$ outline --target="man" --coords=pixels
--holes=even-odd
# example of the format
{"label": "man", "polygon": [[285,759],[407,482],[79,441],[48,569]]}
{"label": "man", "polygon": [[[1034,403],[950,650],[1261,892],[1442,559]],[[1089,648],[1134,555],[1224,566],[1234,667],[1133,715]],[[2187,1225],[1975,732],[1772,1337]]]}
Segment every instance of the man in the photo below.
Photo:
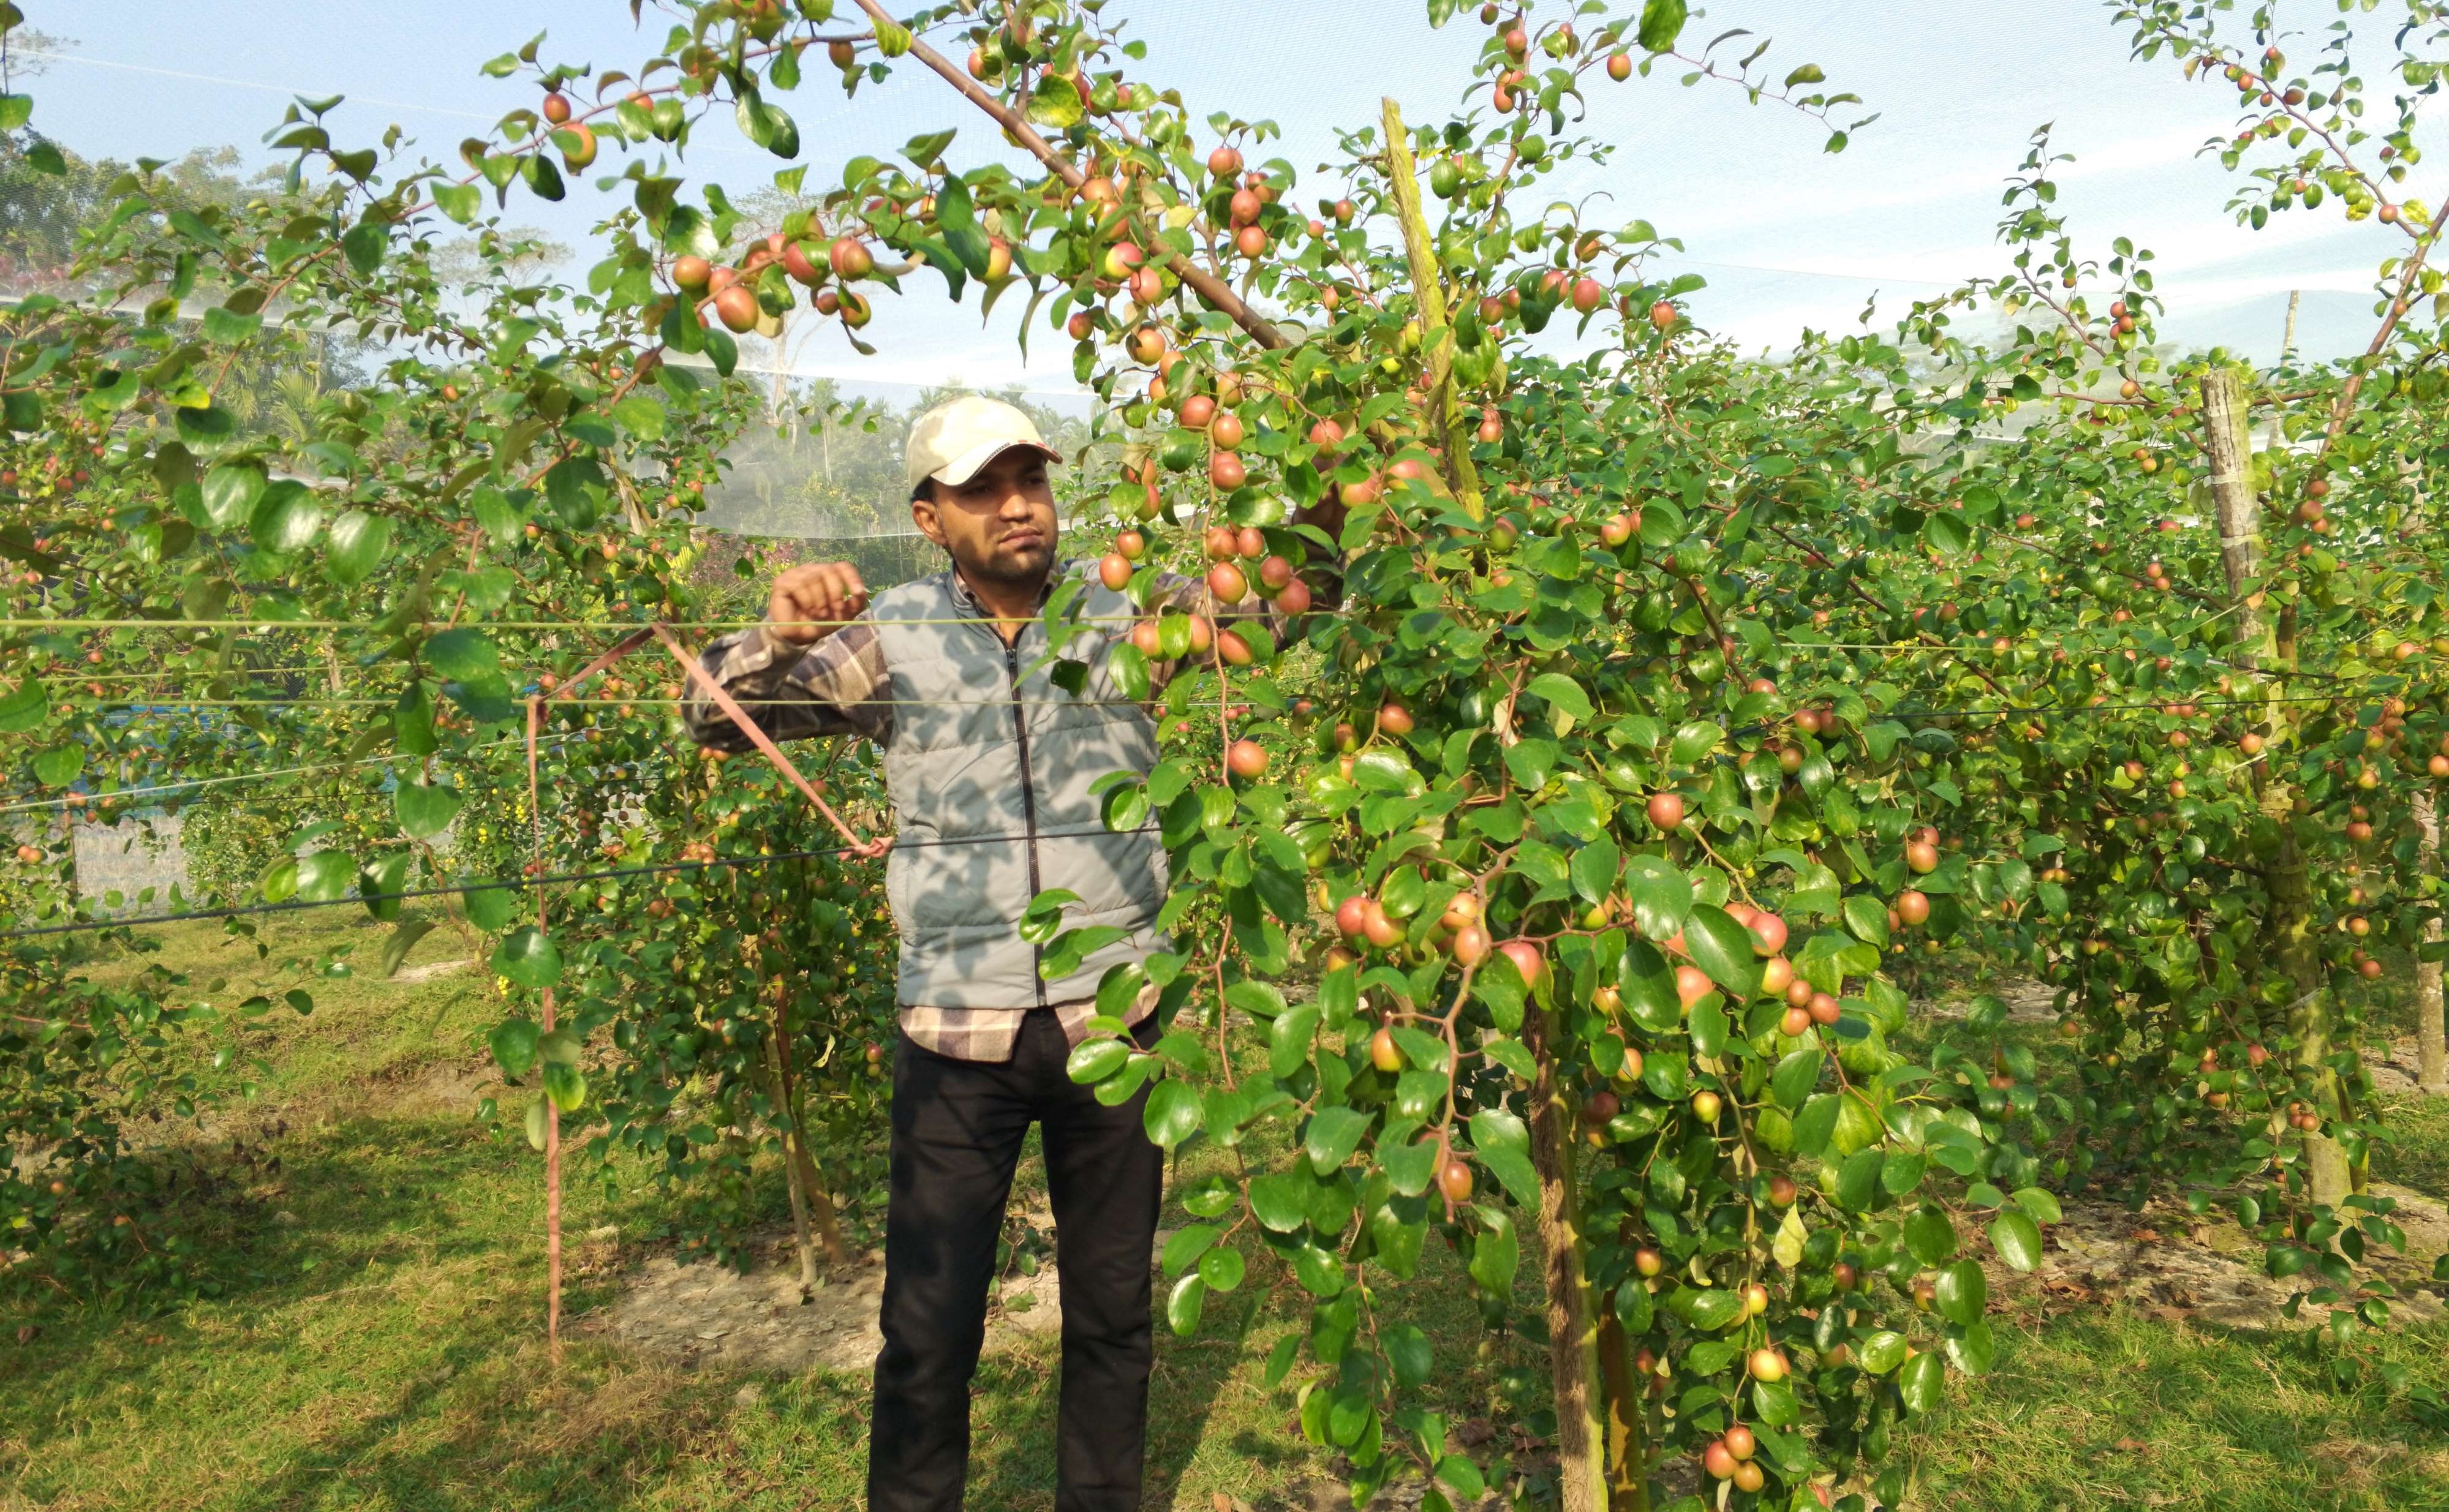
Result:
{"label": "man", "polygon": [[[857,732],[879,746],[898,830],[885,877],[900,937],[881,1352],[876,1365],[868,1488],[872,1512],[941,1512],[961,1507],[969,1439],[968,1401],[1006,1199],[1028,1125],[1039,1122],[1056,1230],[1062,1323],[1057,1512],[1123,1512],[1139,1507],[1151,1336],[1150,1258],[1164,1166],[1141,1121],[1146,1093],[1109,1108],[1064,1074],[1106,969],[1166,947],[1154,924],[1167,893],[1166,853],[1153,831],[1108,832],[1093,785],[1109,772],[1150,769],[1158,753],[1150,713],[1122,698],[1105,663],[1140,610],[1086,572],[1080,611],[1097,634],[1069,647],[1093,668],[1083,696],[1066,694],[1038,664],[1049,647],[1039,615],[1058,581],[1056,517],[1047,466],[1061,459],[1019,409],[969,396],[929,411],[913,428],[905,458],[914,524],[951,556],[951,570],[871,597],[849,563],[803,565],[780,575],[763,626],[716,642],[703,656],[707,669],[776,738]],[[1077,893],[1066,924],[1118,926],[1126,935],[1051,983],[1016,926],[1032,898],[1051,888]],[[746,741],[708,699],[685,711],[699,741],[739,750]],[[1166,601],[1206,612],[1204,586],[1167,578]],[[1127,1019],[1143,1046],[1153,1041],[1153,997],[1142,997]]]}

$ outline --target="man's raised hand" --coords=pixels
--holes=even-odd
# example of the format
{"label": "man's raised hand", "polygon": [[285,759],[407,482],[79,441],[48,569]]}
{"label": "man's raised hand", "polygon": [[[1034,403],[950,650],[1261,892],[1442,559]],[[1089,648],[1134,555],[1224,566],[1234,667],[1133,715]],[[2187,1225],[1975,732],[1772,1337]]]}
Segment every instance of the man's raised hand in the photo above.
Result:
{"label": "man's raised hand", "polygon": [[788,569],[776,579],[769,601],[766,632],[778,640],[800,645],[815,643],[864,611],[869,595],[855,566],[845,561],[821,564],[804,564]]}

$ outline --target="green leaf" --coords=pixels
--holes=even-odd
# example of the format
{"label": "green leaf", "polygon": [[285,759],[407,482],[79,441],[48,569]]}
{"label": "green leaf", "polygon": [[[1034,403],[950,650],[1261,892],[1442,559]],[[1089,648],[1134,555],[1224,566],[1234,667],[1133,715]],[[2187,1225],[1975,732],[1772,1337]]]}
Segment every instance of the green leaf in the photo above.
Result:
{"label": "green leaf", "polygon": [[456,791],[441,787],[402,782],[395,791],[395,808],[402,831],[413,839],[426,839],[441,833],[451,825],[462,807],[462,798]]}
{"label": "green leaf", "polygon": [[1668,1301],[1668,1308],[1697,1330],[1713,1330],[1729,1327],[1744,1317],[1745,1310],[1741,1295],[1732,1288],[1686,1286],[1673,1292]]}
{"label": "green leaf", "polygon": [[1524,691],[1538,697],[1577,722],[1588,723],[1592,717],[1593,709],[1587,693],[1575,680],[1560,673],[1547,673],[1531,679]]}
{"label": "green leaf", "polygon": [[376,919],[388,922],[397,918],[401,906],[400,893],[412,856],[405,849],[384,852],[362,863],[357,873],[358,895]]}
{"label": "green leaf", "polygon": [[32,730],[43,723],[48,713],[48,688],[39,679],[29,678],[5,694],[0,694],[0,733],[18,734]]}
{"label": "green leaf", "polygon": [[523,1078],[537,1061],[540,1031],[538,1024],[530,1019],[515,1018],[499,1024],[488,1038],[491,1049],[507,1081],[515,1082]]}
{"label": "green leaf", "polygon": [[1574,853],[1569,870],[1575,892],[1586,902],[1593,906],[1604,903],[1614,890],[1620,863],[1618,848],[1613,841],[1603,836],[1584,846]]}
{"label": "green leaf", "polygon": [[1884,1159],[1883,1152],[1876,1148],[1859,1150],[1845,1158],[1839,1170],[1836,1197],[1841,1206],[1853,1212],[1868,1212],[1879,1189],[1879,1178]]}
{"label": "green leaf", "polygon": [[1970,548],[1972,535],[1971,528],[1960,516],[1952,511],[1941,509],[1931,514],[1926,518],[1921,533],[1924,543],[1942,557],[1957,557]]}
{"label": "green leaf", "polygon": [[1245,1275],[1246,1260],[1240,1251],[1228,1245],[1221,1245],[1209,1250],[1199,1258],[1198,1273],[1213,1292],[1230,1292],[1237,1289]]}
{"label": "green leaf", "polygon": [[431,920],[408,920],[398,923],[385,939],[380,954],[380,974],[387,979],[396,975],[407,954],[423,937],[437,926]]}
{"label": "green leaf", "polygon": [[1510,1297],[1519,1261],[1517,1234],[1511,1216],[1502,1208],[1489,1204],[1475,1204],[1472,1210],[1481,1228],[1474,1238],[1468,1270],[1472,1278],[1487,1292],[1500,1298]]}
{"label": "green leaf", "polygon": [[354,859],[347,852],[321,851],[302,858],[298,862],[296,896],[301,901],[319,903],[337,902],[344,897],[358,870]]}
{"label": "green leaf", "polygon": [[[1660,856],[1637,853],[1629,860],[1624,872],[1627,894],[1634,906],[1636,929],[1648,940],[1667,940],[1683,928],[1690,913],[1695,893],[1686,872]],[[1675,1016],[1680,1016],[1680,1000],[1674,996],[1671,966],[1664,966],[1668,1001],[1677,1009],[1663,1027],[1672,1028]],[[1651,948],[1643,943],[1639,948]]]}
{"label": "green leaf", "polygon": [[1876,947],[1885,947],[1889,940],[1886,906],[1877,898],[1867,894],[1857,893],[1848,895],[1842,900],[1842,912],[1849,930],[1858,938]]}
{"label": "green leaf", "polygon": [[2059,1201],[2051,1192],[2037,1187],[2023,1187],[2012,1193],[2012,1200],[2036,1222],[2042,1224],[2054,1224],[2064,1220]]}
{"label": "green leaf", "polygon": [[1304,1134],[1304,1149],[1314,1171],[1322,1176],[1340,1168],[1348,1159],[1372,1122],[1371,1115],[1347,1106],[1330,1105],[1320,1109],[1312,1118]]}
{"label": "green leaf", "polygon": [[259,311],[242,314],[225,307],[213,307],[202,313],[202,329],[207,340],[220,345],[235,345],[249,339],[260,332],[263,318]]}
{"label": "green leaf", "polygon": [[202,484],[202,496],[207,526],[224,532],[235,530],[249,521],[256,504],[268,488],[268,477],[260,466],[234,463],[216,466],[206,472]]}
{"label": "green leaf", "polygon": [[1321,1010],[1315,1002],[1281,1012],[1269,1026],[1269,1058],[1271,1074],[1281,1079],[1292,1077],[1309,1058]]}
{"label": "green leaf", "polygon": [[522,894],[517,890],[502,887],[486,887],[468,890],[461,894],[461,903],[471,926],[484,933],[499,933],[508,928],[517,914]]}
{"label": "green leaf", "polygon": [[1187,1084],[1176,1079],[1168,1078],[1159,1082],[1150,1093],[1144,1108],[1144,1125],[1149,1139],[1170,1152],[1201,1128],[1204,1115],[1198,1094]]}
{"label": "green leaf", "polygon": [[519,926],[505,936],[492,954],[490,965],[494,973],[523,986],[536,991],[555,985],[562,975],[563,962],[559,950],[550,936],[534,925]]}
{"label": "green leaf", "polygon": [[1941,1270],[1936,1280],[1935,1305],[1939,1312],[1950,1321],[1967,1328],[1979,1321],[1986,1308],[1986,1282],[1982,1270],[1977,1261],[1966,1258]]}
{"label": "green leaf", "polygon": [[253,543],[267,552],[286,555],[305,548],[321,529],[322,511],[310,490],[301,483],[287,479],[272,482],[259,498],[249,516],[248,528]]}
{"label": "green leaf", "polygon": [[1908,1343],[1900,1333],[1886,1330],[1878,1330],[1862,1340],[1857,1352],[1861,1368],[1872,1374],[1882,1375],[1894,1369],[1904,1361]]}
{"label": "green leaf", "polygon": [[499,655],[492,641],[476,629],[463,626],[441,631],[425,641],[423,651],[425,661],[442,678],[470,683],[499,671]]}
{"label": "green leaf", "polygon": [[1676,729],[1669,750],[1669,762],[1679,766],[1691,766],[1718,746],[1726,732],[1718,725],[1708,721],[1691,721]]}
{"label": "green leaf", "polygon": [[378,221],[366,220],[353,226],[341,239],[343,254],[352,268],[361,276],[372,275],[379,268],[387,248],[387,228]]}
{"label": "green leaf", "polygon": [[543,1068],[543,1083],[545,1092],[561,1113],[574,1112],[583,1107],[586,1098],[586,1082],[577,1065],[547,1059]]}
{"label": "green leaf", "polygon": [[1687,1018],[1687,1028],[1694,1053],[1704,1056],[1716,1056],[1726,1048],[1729,1022],[1725,1008],[1715,997],[1708,997],[1694,1005]]}
{"label": "green leaf", "polygon": [[1110,1038],[1084,1040],[1072,1049],[1067,1059],[1066,1069],[1068,1078],[1077,1084],[1091,1084],[1101,1081],[1122,1069],[1130,1057],[1131,1047],[1126,1041]]}
{"label": "green leaf", "polygon": [[1899,1389],[1908,1412],[1918,1416],[1936,1409],[1944,1401],[1944,1364],[1940,1355],[1934,1351],[1924,1351],[1906,1361],[1899,1378]]}
{"label": "green leaf", "polygon": [[1671,51],[1686,22],[1687,12],[1686,0],[1646,0],[1639,22],[1637,39],[1644,48],[1652,53]]}
{"label": "green leaf", "polygon": [[1946,1342],[1947,1356],[1960,1369],[1970,1375],[1987,1374],[1994,1363],[1996,1347],[1994,1332],[1987,1321],[1977,1321],[1964,1329],[1959,1336],[1950,1337]]}
{"label": "green leaf", "polygon": [[1204,1254],[1218,1241],[1224,1231],[1211,1225],[1189,1225],[1176,1232],[1166,1243],[1161,1257],[1161,1267],[1167,1275],[1180,1275],[1195,1264]]}
{"label": "green leaf", "polygon": [[83,744],[72,741],[48,748],[35,756],[32,765],[36,779],[46,787],[62,788],[73,782],[83,772],[87,763],[87,750]]}
{"label": "green leaf", "polygon": [[1427,1336],[1415,1325],[1404,1323],[1381,1329],[1380,1342],[1398,1388],[1408,1390],[1417,1389],[1430,1379],[1434,1364],[1434,1353]]}
{"label": "green leaf", "polygon": [[1712,905],[1699,904],[1693,908],[1685,927],[1685,944],[1694,963],[1738,1005],[1747,1001],[1758,992],[1764,965],[1754,950],[1751,934],[1728,914]]}
{"label": "green leaf", "polygon": [[1770,1079],[1770,1091],[1779,1104],[1789,1109],[1800,1109],[1818,1083],[1823,1061],[1823,1051],[1815,1043],[1791,1052],[1781,1059]]}
{"label": "green leaf", "polygon": [[1483,1163],[1497,1177],[1511,1196],[1528,1211],[1537,1212],[1540,1204],[1538,1179],[1529,1155],[1529,1132],[1520,1117],[1500,1108],[1484,1108],[1473,1114],[1470,1123],[1472,1144]]}
{"label": "green leaf", "polygon": [[1248,1189],[1250,1210],[1263,1227],[1276,1233],[1297,1233],[1306,1225],[1310,1211],[1312,1180],[1297,1172],[1276,1172],[1251,1179]]}
{"label": "green leaf", "polygon": [[1957,1236],[1952,1220],[1944,1210],[1926,1203],[1906,1219],[1903,1226],[1903,1236],[1907,1249],[1926,1266],[1938,1266],[1947,1261],[1957,1251]]}
{"label": "green leaf", "polygon": [[1993,1246],[2002,1260],[2017,1271],[2030,1273],[2041,1260],[2042,1249],[2039,1228],[2029,1215],[2019,1209],[2011,1208],[2001,1212],[1989,1227],[1988,1234]]}
{"label": "green leaf", "polygon": [[365,580],[380,565],[387,551],[392,530],[391,520],[357,508],[344,512],[332,523],[328,532],[325,563],[327,574],[340,586],[353,586]]}
{"label": "green leaf", "polygon": [[1317,1297],[1333,1297],[1344,1289],[1345,1278],[1341,1265],[1335,1254],[1311,1244],[1304,1244],[1292,1251],[1296,1278],[1304,1289]]}
{"label": "green leaf", "polygon": [[481,208],[481,194],[474,184],[435,183],[430,191],[434,205],[453,220],[461,225],[472,224]]}

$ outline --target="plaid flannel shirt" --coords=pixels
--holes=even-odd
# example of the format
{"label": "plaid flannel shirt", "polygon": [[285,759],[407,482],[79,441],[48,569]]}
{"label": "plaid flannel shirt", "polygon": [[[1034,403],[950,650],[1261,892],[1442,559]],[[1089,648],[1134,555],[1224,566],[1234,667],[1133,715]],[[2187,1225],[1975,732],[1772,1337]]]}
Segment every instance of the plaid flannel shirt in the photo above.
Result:
{"label": "plaid flannel shirt", "polygon": [[[809,647],[782,641],[758,626],[713,641],[700,656],[704,669],[775,741],[844,735],[862,736],[880,746],[891,739],[894,705],[881,634],[871,614],[864,614]],[[897,1010],[899,1026],[916,1045],[948,1058],[975,1062],[1008,1062],[1028,1008],[974,1008],[904,1004]],[[700,744],[735,752],[753,748],[744,735],[693,681],[682,712],[687,730]],[[1204,582],[1164,573],[1149,610],[1170,607],[1204,613],[1211,610]],[[1093,1000],[1050,1004],[1070,1044],[1079,1044],[1095,1011]],[[1285,622],[1265,601],[1253,599],[1217,615],[1220,620],[1259,619],[1282,643]],[[1183,662],[1167,661],[1150,664],[1150,698],[1158,697]],[[1153,1011],[1156,994],[1144,992],[1125,1018],[1134,1027]],[[1040,605],[1063,577],[1093,569],[1093,564],[1072,564],[1050,573]],[[953,592],[964,610],[988,615],[956,573]]]}

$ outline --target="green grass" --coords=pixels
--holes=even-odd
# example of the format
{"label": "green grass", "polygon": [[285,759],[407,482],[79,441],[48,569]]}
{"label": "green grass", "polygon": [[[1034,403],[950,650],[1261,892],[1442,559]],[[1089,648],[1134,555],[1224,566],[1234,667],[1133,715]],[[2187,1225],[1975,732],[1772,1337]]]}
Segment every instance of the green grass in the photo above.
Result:
{"label": "green grass", "polygon": [[[199,1235],[228,1295],[151,1312],[25,1312],[0,1318],[0,1508],[288,1510],[718,1508],[813,1512],[861,1506],[867,1383],[856,1374],[744,1380],[578,1339],[556,1368],[545,1354],[539,1161],[515,1132],[475,1122],[479,1036],[497,1011],[480,969],[408,986],[370,979],[378,931],[310,915],[274,924],[268,965],[200,925],[172,934],[167,959],[196,976],[282,990],[301,980],[276,967],[353,941],[369,975],[316,981],[312,1017],[282,1008],[234,1030],[270,1070],[203,1070],[228,1091],[252,1079],[258,1093],[226,1111],[184,1188],[176,1220]],[[2370,1508],[2449,1506],[2449,1435],[2407,1416],[2379,1374],[2384,1362],[2449,1390],[2449,1327],[2358,1338],[2342,1382],[2336,1349],[2099,1309],[2040,1317],[2027,1302],[2001,1317],[2000,1368],[1899,1439],[1918,1508],[1983,1512],[2067,1507]],[[1336,1472],[1294,1429],[1291,1392],[1263,1386],[1266,1350],[1307,1317],[1291,1288],[1262,1292],[1258,1268],[1241,1294],[1211,1299],[1201,1338],[1161,1337],[1151,1412],[1150,1506],[1205,1510],[1218,1491],[1264,1508]],[[1055,1346],[1036,1339],[986,1362],[977,1385],[971,1506],[990,1510],[1051,1508]],[[1439,1347],[1434,1399],[1456,1417],[1494,1416],[1504,1444],[1536,1400],[1506,1399],[1543,1367],[1518,1340],[1489,1347],[1441,1246],[1433,1242],[1421,1280],[1382,1291],[1390,1313],[1423,1327]],[[649,1246],[587,1240],[599,1225],[646,1235],[663,1220],[662,1195],[631,1172],[574,1164],[568,1198],[572,1314],[605,1304]],[[2409,1107],[2377,1174],[2428,1192],[2449,1186],[2449,1105]],[[460,953],[437,932],[411,963]],[[773,1219],[785,1213],[778,1180],[762,1186]]]}

